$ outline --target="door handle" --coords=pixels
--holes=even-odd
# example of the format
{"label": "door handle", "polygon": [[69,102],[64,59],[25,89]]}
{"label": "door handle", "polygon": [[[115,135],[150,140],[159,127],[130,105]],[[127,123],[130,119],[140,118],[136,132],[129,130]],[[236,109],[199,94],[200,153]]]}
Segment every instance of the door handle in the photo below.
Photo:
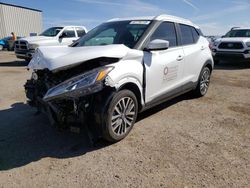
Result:
{"label": "door handle", "polygon": [[201,50],[205,50],[205,47],[203,46],[201,46]]}
{"label": "door handle", "polygon": [[182,61],[184,58],[184,56],[183,55],[179,55],[176,60],[178,61]]}

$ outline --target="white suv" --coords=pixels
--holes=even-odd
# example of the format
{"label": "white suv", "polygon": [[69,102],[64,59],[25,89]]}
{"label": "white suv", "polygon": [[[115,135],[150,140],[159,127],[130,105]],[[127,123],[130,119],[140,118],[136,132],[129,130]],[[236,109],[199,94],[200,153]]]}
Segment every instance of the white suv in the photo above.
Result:
{"label": "white suv", "polygon": [[63,27],[53,27],[49,28],[42,33],[38,36],[27,37],[25,38],[20,39],[15,42],[15,53],[17,57],[18,58],[25,59],[28,61],[31,59],[34,53],[36,48],[42,46],[50,46],[69,45],[73,43],[73,42],[81,37],[86,34],[87,30],[85,27],[81,26],[65,26]]}
{"label": "white suv", "polygon": [[213,45],[212,47],[212,51],[215,63],[217,64],[221,60],[231,60],[233,59],[246,61],[250,61],[250,28],[232,28],[226,35],[221,38],[216,40]]}
{"label": "white suv", "polygon": [[121,19],[114,19],[102,24],[89,32],[71,47],[42,47],[38,48],[28,67],[33,70],[32,77],[25,85],[26,93],[30,104],[47,113],[52,123],[62,127],[81,125],[85,123],[99,133],[106,139],[112,142],[119,141],[128,135],[136,120],[138,113],[179,95],[191,91],[197,96],[204,96],[207,92],[213,67],[213,60],[208,41],[203,36],[198,26],[185,19],[165,15],[154,17],[133,18]]}

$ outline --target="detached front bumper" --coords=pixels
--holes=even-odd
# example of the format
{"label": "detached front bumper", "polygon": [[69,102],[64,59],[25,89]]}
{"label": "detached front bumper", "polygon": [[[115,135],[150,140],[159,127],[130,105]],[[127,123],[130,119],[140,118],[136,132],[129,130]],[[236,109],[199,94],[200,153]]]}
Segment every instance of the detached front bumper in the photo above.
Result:
{"label": "detached front bumper", "polygon": [[247,50],[243,52],[226,51],[218,51],[214,49],[212,50],[212,54],[215,60],[241,60],[245,61],[246,60],[250,60],[250,50]]}

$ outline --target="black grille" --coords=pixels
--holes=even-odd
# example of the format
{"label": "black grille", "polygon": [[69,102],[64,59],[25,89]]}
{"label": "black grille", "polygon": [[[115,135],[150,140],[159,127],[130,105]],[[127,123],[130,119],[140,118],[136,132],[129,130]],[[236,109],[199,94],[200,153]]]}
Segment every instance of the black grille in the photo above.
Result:
{"label": "black grille", "polygon": [[243,43],[237,42],[222,42],[219,46],[220,49],[242,49],[245,47],[241,44]]}
{"label": "black grille", "polygon": [[19,50],[27,50],[28,49],[27,42],[25,41],[19,41],[21,40],[15,42],[15,48]]}

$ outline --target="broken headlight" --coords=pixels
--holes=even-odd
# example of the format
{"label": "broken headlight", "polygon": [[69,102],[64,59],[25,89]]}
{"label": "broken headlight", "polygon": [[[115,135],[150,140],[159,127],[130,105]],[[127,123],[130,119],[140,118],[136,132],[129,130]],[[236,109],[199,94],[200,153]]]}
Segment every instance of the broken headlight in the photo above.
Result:
{"label": "broken headlight", "polygon": [[63,96],[73,97],[77,95],[82,95],[91,93],[91,86],[93,86],[93,91],[95,87],[95,84],[100,83],[113,68],[114,67],[106,67],[108,68],[97,69],[75,77],[71,79],[67,80],[60,84],[48,90],[46,94],[43,99],[46,101]]}

